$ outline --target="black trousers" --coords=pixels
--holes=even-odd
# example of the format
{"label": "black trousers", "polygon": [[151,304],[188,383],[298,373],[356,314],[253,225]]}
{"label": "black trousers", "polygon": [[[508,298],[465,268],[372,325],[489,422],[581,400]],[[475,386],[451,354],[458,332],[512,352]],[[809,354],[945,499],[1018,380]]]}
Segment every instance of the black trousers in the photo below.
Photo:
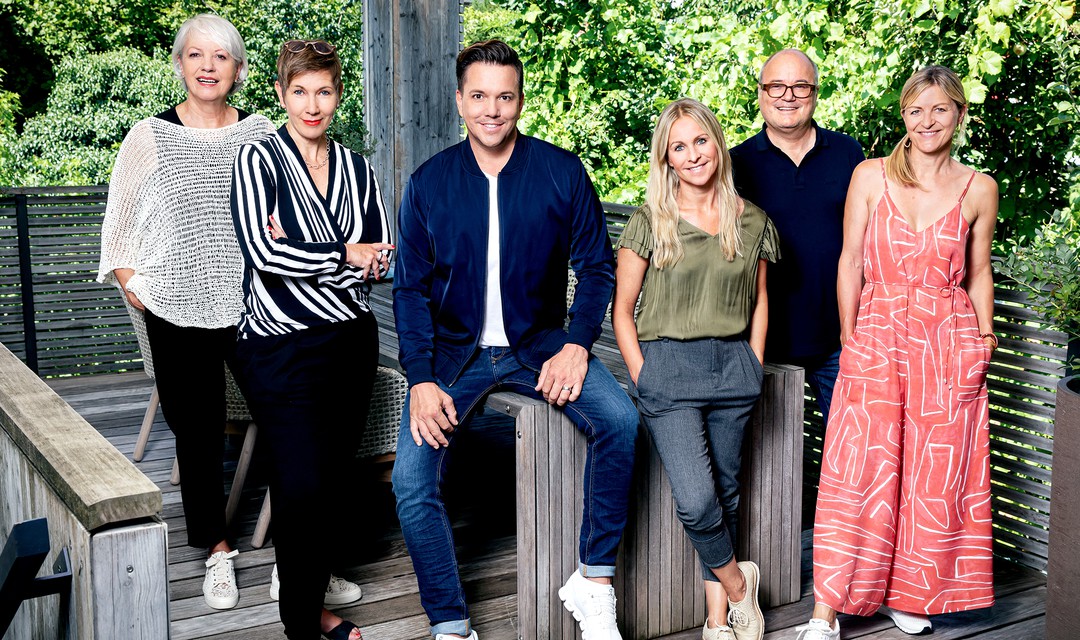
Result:
{"label": "black trousers", "polygon": [[236,327],[212,329],[177,326],[156,316],[148,310],[144,314],[163,416],[174,434],[181,476],[181,494],[187,528],[188,545],[207,550],[226,538],[225,503],[223,478],[224,428],[226,409],[224,365],[236,372]]}
{"label": "black trousers", "polygon": [[361,508],[351,491],[356,449],[366,421],[378,355],[378,334],[374,317],[368,312],[357,319],[271,337],[250,336],[239,341],[238,354],[245,373],[249,404],[259,429],[259,438],[270,460],[270,489],[273,519],[273,537],[281,585],[279,611],[288,639],[297,640],[319,639],[322,603],[333,565],[340,553],[345,526],[337,514]]}

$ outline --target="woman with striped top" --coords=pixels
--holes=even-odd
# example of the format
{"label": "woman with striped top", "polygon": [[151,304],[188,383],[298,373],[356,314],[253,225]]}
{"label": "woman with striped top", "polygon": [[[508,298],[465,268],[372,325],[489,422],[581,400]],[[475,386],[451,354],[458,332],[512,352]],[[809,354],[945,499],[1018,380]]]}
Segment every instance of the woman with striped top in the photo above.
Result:
{"label": "woman with striped top", "polygon": [[377,326],[368,304],[369,281],[386,273],[391,248],[389,225],[372,168],[363,157],[328,139],[327,130],[342,95],[341,66],[334,47],[326,42],[293,40],[285,43],[278,58],[276,90],[289,119],[271,138],[241,147],[233,172],[232,213],[246,265],[238,354],[247,377],[249,405],[269,452],[271,467],[270,489],[275,513],[275,544],[280,582],[280,614],[288,639],[318,638],[320,633],[333,640],[357,640],[361,636],[355,625],[321,609],[339,539],[351,523],[336,509],[349,482],[358,438],[365,422],[378,354]]}

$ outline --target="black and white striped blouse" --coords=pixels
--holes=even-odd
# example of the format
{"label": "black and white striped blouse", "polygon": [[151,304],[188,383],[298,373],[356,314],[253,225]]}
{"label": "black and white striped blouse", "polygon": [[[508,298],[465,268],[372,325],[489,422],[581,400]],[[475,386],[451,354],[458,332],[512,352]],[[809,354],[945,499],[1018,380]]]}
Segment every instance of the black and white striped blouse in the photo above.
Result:
{"label": "black and white striped blouse", "polygon": [[[329,178],[326,198],[318,191],[293,140],[283,126],[271,137],[241,147],[234,164],[231,197],[232,216],[245,262],[244,289],[244,312],[238,328],[242,338],[251,335],[269,336],[352,319],[369,312],[368,297],[370,285],[361,277],[361,269],[347,265],[345,243],[391,242],[389,223],[372,168],[363,157],[336,143],[330,142]],[[272,214],[287,237],[273,240],[269,227]]]}

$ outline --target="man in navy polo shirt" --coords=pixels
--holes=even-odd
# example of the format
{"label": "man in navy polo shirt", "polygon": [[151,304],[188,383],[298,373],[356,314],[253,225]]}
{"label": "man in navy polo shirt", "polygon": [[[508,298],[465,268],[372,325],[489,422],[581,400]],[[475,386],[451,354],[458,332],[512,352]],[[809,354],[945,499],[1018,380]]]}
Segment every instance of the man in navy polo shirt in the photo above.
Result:
{"label": "man in navy polo shirt", "polygon": [[838,263],[843,240],[843,216],[847,190],[853,170],[865,158],[859,143],[849,136],[819,127],[812,118],[817,103],[818,73],[816,66],[800,49],[786,49],[771,55],[760,72],[758,87],[759,108],[765,122],[762,131],[730,150],[738,193],[763,209],[774,222],[780,237],[782,261],[770,266],[768,282],[769,306],[769,333],[765,355],[769,361],[803,366],[826,421],[838,369],[840,329],[836,289]]}

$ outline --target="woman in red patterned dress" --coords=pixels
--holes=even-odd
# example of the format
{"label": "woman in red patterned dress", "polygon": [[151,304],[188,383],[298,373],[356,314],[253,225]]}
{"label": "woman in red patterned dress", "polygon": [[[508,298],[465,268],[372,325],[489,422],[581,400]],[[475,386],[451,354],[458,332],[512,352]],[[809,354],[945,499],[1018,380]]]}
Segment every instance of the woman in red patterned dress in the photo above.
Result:
{"label": "woman in red patterned dress", "polygon": [[798,628],[800,640],[839,640],[838,612],[866,616],[879,612],[891,618],[901,630],[917,635],[932,630],[928,615],[988,607],[993,604],[989,442],[986,371],[997,341],[992,329],[993,295],[990,249],[999,203],[996,181],[952,159],[953,139],[968,113],[960,77],[946,67],[930,66],[914,74],[904,85],[899,103],[907,134],[888,158],[865,161],[855,170],[846,200],[844,245],[839,266],[838,289],[843,349],[835,399],[828,421],[814,531],[815,608],[809,624]]}

